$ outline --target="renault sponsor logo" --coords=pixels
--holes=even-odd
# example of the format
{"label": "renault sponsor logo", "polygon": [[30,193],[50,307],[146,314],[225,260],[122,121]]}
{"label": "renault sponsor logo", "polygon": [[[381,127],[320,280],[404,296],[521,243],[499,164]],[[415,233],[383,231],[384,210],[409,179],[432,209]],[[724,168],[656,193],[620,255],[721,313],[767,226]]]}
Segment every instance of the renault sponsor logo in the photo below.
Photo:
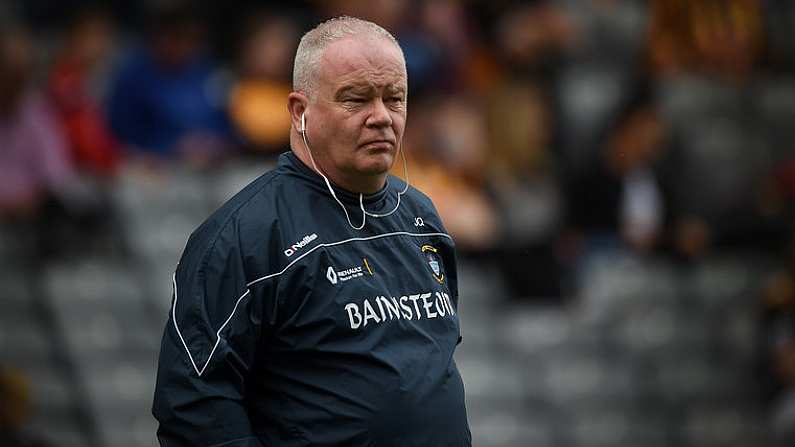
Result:
{"label": "renault sponsor logo", "polygon": [[374,272],[372,267],[366,258],[362,258],[362,265],[352,267],[342,270],[337,270],[332,266],[327,267],[326,277],[330,283],[335,285],[339,282],[345,282],[355,278],[362,277],[366,273],[373,276]]}
{"label": "renault sponsor logo", "polygon": [[363,268],[362,266],[357,266],[342,270],[336,271],[332,266],[328,267],[326,276],[330,283],[335,284],[335,285],[339,282],[345,282],[350,280],[354,278],[360,277],[364,275]]}
{"label": "renault sponsor logo", "polygon": [[330,283],[333,284],[337,284],[338,280],[338,277],[332,266],[328,266],[327,272],[326,276]]}
{"label": "renault sponsor logo", "polygon": [[307,245],[318,237],[316,233],[312,233],[314,234],[304,236],[301,240],[293,244],[288,248],[284,250],[284,254],[288,257],[290,257],[294,254],[299,250]]}

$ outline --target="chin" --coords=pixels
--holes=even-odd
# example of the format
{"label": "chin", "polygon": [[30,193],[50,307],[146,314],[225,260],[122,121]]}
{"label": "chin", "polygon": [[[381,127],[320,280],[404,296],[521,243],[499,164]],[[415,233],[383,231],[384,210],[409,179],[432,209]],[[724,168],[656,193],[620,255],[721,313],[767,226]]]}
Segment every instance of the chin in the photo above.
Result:
{"label": "chin", "polygon": [[383,153],[381,154],[375,154],[367,156],[365,160],[361,162],[359,171],[365,174],[372,175],[377,175],[389,172],[394,162],[394,156],[390,153]]}

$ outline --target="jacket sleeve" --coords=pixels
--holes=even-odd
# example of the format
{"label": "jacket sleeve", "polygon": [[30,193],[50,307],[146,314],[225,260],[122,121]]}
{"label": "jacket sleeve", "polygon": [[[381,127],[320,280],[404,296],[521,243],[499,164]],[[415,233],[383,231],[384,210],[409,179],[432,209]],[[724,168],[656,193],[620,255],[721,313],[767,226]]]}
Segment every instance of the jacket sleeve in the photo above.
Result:
{"label": "jacket sleeve", "polygon": [[196,447],[200,446],[249,447],[261,446],[253,432],[246,408],[246,383],[254,364],[261,332],[261,305],[248,288],[237,230],[231,227],[219,232],[209,240],[201,241],[201,230],[191,237],[174,275],[172,307],[162,340],[153,407],[153,414],[159,423],[157,434],[161,447]]}

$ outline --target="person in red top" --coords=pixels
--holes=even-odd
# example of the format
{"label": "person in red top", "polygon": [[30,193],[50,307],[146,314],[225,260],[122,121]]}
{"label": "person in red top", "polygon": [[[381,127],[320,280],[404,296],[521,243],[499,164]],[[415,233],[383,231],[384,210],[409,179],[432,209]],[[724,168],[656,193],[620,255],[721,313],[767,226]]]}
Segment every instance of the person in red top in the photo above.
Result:
{"label": "person in red top", "polygon": [[94,75],[101,63],[106,60],[112,43],[113,25],[107,14],[100,10],[87,10],[78,14],[69,27],[64,38],[64,44],[48,79],[49,94],[55,107],[69,145],[74,162],[80,168],[88,172],[101,175],[109,175],[114,173],[120,160],[119,144],[112,134],[101,109],[100,103],[91,90],[95,80]]}

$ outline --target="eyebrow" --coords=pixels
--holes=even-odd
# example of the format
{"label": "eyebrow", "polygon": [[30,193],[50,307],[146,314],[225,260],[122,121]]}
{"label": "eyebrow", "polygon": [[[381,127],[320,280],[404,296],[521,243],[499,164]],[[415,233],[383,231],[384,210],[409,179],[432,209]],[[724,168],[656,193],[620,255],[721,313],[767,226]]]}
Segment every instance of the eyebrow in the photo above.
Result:
{"label": "eyebrow", "polygon": [[[347,94],[351,93],[356,94],[363,94],[372,90],[373,86],[369,84],[354,84],[343,87],[336,92],[335,97],[337,99],[341,98]],[[387,86],[386,90],[391,93],[405,93],[406,89],[404,86],[392,84]]]}
{"label": "eyebrow", "polygon": [[404,86],[400,85],[394,85],[394,84],[387,87],[387,91],[394,93],[404,93],[406,92],[406,88]]}
{"label": "eyebrow", "polygon": [[360,84],[356,85],[352,85],[346,86],[337,91],[335,95],[336,98],[340,98],[350,93],[356,94],[360,94],[370,90],[372,88],[368,85],[364,84]]}

